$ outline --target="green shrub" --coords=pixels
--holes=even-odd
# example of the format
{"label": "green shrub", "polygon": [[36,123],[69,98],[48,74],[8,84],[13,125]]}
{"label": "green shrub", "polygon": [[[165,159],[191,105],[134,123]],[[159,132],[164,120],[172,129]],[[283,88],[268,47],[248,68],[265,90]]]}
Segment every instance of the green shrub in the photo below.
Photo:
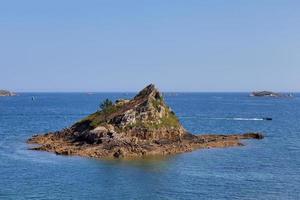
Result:
{"label": "green shrub", "polygon": [[107,99],[103,101],[100,105],[101,106],[99,106],[101,110],[105,112],[105,111],[110,109],[113,105],[113,102],[111,100]]}

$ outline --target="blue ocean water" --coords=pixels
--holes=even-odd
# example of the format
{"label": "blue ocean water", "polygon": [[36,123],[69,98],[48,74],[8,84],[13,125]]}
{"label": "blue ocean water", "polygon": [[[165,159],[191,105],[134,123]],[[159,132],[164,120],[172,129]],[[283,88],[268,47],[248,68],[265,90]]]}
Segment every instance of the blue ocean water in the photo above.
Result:
{"label": "blue ocean water", "polygon": [[[131,97],[135,94],[111,93],[97,93],[93,95],[89,95],[82,93],[22,93],[19,97],[0,97],[0,199],[152,199],[273,199],[300,199],[300,98],[249,98],[246,93],[180,93],[176,95],[166,94],[165,99],[179,117],[183,125],[192,133],[220,133],[263,132],[266,136],[264,140],[251,140],[243,141],[247,146],[222,149],[213,149],[201,150],[169,157],[137,160],[97,160],[88,158],[60,156],[45,152],[29,151],[26,141],[31,135],[50,131],[59,130],[72,124],[83,117],[93,112],[98,108],[99,102],[107,98],[114,99]],[[258,120],[265,117],[272,117],[272,121]],[[36,101],[31,101],[33,95]]]}

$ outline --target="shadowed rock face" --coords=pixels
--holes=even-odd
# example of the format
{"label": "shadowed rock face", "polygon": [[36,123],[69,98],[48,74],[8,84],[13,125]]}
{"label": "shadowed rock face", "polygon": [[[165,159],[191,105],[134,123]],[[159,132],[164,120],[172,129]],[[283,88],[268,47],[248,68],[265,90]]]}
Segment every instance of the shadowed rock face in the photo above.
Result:
{"label": "shadowed rock face", "polygon": [[118,100],[115,104],[111,105],[100,111],[98,111],[78,122],[69,128],[53,133],[48,133],[44,135],[35,135],[27,142],[40,145],[31,149],[42,150],[54,152],[58,154],[77,155],[100,158],[111,157],[137,157],[151,155],[164,155],[189,151],[200,148],[221,147],[236,146],[241,145],[239,139],[262,139],[262,134],[252,133],[240,135],[201,135],[197,136],[189,133],[183,128],[175,114],[165,103],[159,91],[151,84],[138,93],[132,100]]}

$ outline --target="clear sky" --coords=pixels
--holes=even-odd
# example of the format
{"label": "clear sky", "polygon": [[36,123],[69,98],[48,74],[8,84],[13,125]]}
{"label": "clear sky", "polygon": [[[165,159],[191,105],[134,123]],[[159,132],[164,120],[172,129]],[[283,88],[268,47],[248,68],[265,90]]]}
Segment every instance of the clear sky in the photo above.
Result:
{"label": "clear sky", "polygon": [[0,2],[0,88],[18,91],[136,91],[153,82],[163,91],[250,91],[255,90],[300,91],[300,0],[154,0],[56,0],[9,0]]}

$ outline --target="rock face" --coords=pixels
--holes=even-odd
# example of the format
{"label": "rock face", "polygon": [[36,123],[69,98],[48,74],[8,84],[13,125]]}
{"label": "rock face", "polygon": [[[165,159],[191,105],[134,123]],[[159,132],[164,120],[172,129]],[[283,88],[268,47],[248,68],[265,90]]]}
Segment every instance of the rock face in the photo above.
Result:
{"label": "rock face", "polygon": [[53,152],[58,154],[88,156],[89,157],[103,158],[138,157],[152,155],[165,155],[190,151],[201,148],[238,146],[241,145],[240,139],[262,139],[263,135],[256,133],[250,133],[239,135],[194,135],[187,132],[180,123],[174,112],[166,105],[160,92],[156,89],[154,85],[149,85],[135,96],[132,100],[118,100],[113,104],[108,104],[100,111],[98,111],[73,125],[69,128],[57,132],[34,136],[27,141],[30,143],[39,145],[31,149],[36,150],[41,150]]}
{"label": "rock face", "polygon": [[12,92],[5,90],[0,90],[0,97],[3,96],[15,96],[16,94]]}

